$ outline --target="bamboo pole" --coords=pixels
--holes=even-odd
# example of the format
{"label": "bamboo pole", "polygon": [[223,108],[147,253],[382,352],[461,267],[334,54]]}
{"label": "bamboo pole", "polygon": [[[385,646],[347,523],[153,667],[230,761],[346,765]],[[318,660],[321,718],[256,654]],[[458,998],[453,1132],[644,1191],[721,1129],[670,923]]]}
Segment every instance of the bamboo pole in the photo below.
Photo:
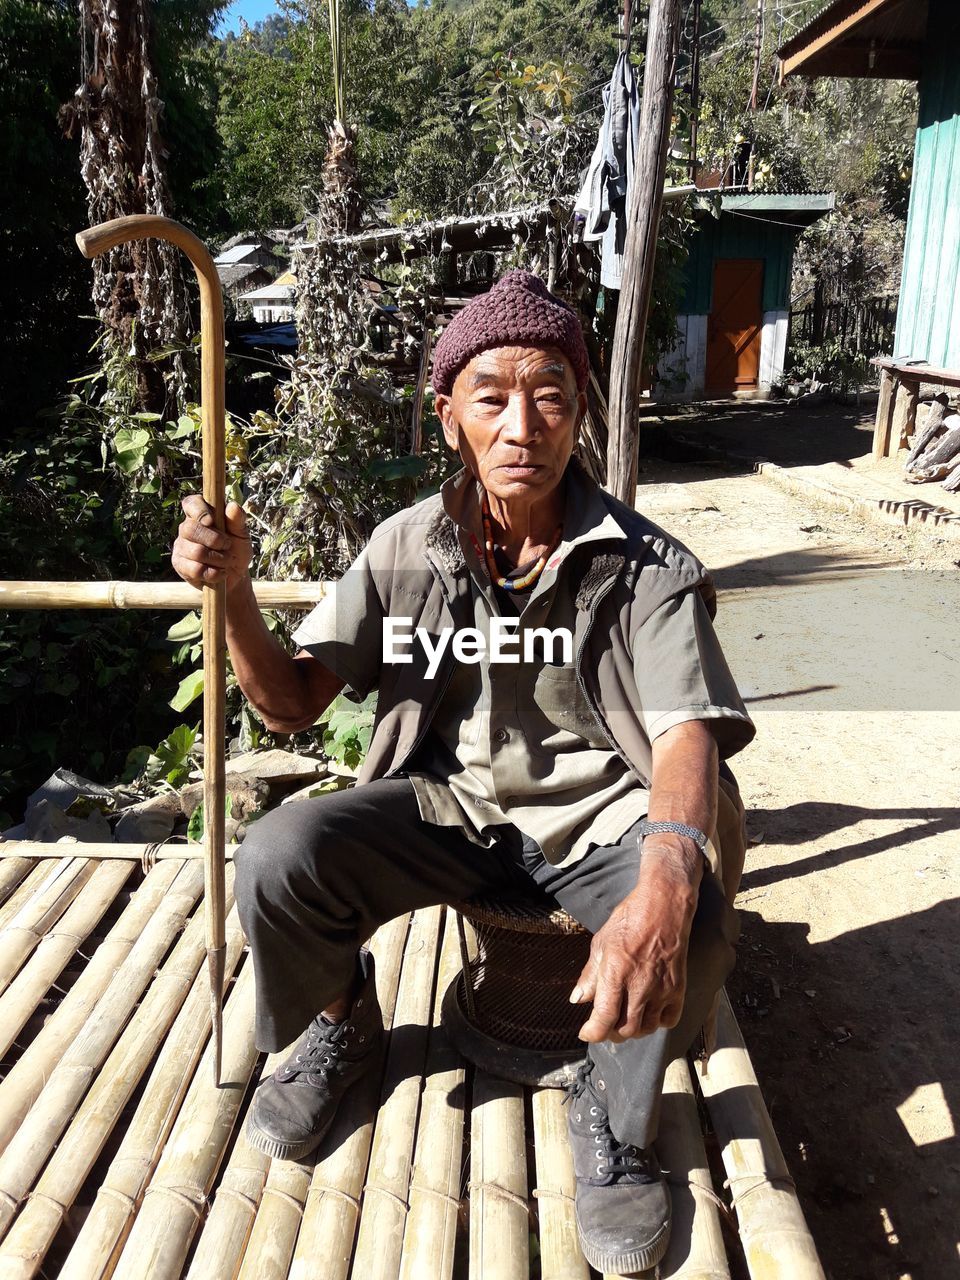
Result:
{"label": "bamboo pole", "polygon": [[438,906],[416,912],[404,952],[396,1010],[385,1071],[383,1095],[372,1143],[352,1273],[364,1280],[396,1280],[400,1266],[420,1094],[432,1010],[438,942],[444,908]]}
{"label": "bamboo pole", "polygon": [[529,1272],[529,1222],[523,1092],[520,1087],[477,1071],[474,1076],[471,1157],[469,1280],[527,1280]]}
{"label": "bamboo pole", "polygon": [[461,961],[455,913],[448,907],[445,919],[423,1093],[421,1097],[417,1141],[409,1192],[409,1209],[404,1233],[399,1280],[418,1280],[429,1275],[434,1280],[448,1280],[452,1277],[460,1206],[460,1183],[463,1146],[465,1067],[442,1026],[441,1010],[444,993],[460,971]]}
{"label": "bamboo pole", "polygon": [[[289,1274],[289,1280],[316,1280],[317,1257],[324,1257],[324,1280],[346,1280],[350,1267],[363,1183],[369,1156],[381,1083],[378,1073],[371,1073],[356,1089],[349,1092],[324,1143],[322,1157],[315,1167]],[[401,916],[381,927],[371,942],[377,965],[377,991],[386,1030],[391,1028],[396,1004],[403,953],[409,926],[409,916]]]}
{"label": "bamboo pole", "polygon": [[657,1149],[672,1197],[672,1227],[669,1248],[660,1269],[664,1280],[729,1280],[730,1275],[719,1216],[718,1199],[714,1190],[704,1147],[694,1089],[686,1060],[678,1057],[668,1068],[665,1078]]}
{"label": "bamboo pole", "polygon": [[722,1156],[739,1224],[741,1240],[751,1280],[825,1280],[820,1262],[730,1003],[724,991],[720,1001],[716,1050],[710,1057],[707,1073],[698,1063],[699,1082],[722,1149]]}
{"label": "bamboo pole", "polygon": [[44,889],[22,907],[0,930],[0,993],[5,991],[30,955],[48,931],[68,909],[93,876],[98,866],[92,859],[76,857],[65,861]]}
{"label": "bamboo pole", "polygon": [[117,1265],[116,1274],[126,1280],[180,1280],[192,1239],[201,1221],[216,1174],[233,1131],[258,1055],[253,1038],[254,994],[253,963],[245,963],[228,998],[223,1043],[223,1082],[217,1086],[211,1078],[215,1045],[210,1040],[167,1141]]}
{"label": "bamboo pole", "polygon": [[[6,1239],[0,1245],[0,1279],[5,1280],[27,1280],[35,1274],[129,1100],[191,994],[203,959],[203,914],[193,918],[120,1037],[88,1091],[84,1074],[64,1083],[60,1096],[73,1097],[77,1110]],[[234,960],[240,956],[243,943],[238,921],[234,923]],[[61,1066],[52,1079],[63,1076],[66,1067]],[[199,1019],[208,1022],[200,1011]]]}
{"label": "bamboo pole", "polygon": [[189,959],[197,947],[200,919],[186,928],[160,974],[174,974],[173,986],[153,977],[173,938],[183,930],[197,893],[170,893],[138,939],[89,1019],[73,1041],[61,1049],[61,1057],[30,1110],[0,1157],[0,1236],[5,1234],[19,1205],[64,1132],[118,1040],[142,993],[150,988],[132,1021],[134,1044],[146,1053],[141,1072],[157,1049],[189,988]]}
{"label": "bamboo pole", "polygon": [[[26,581],[0,580],[0,608],[8,610],[59,609],[109,609],[190,610],[201,607],[202,595],[200,590],[185,582],[83,581]],[[257,603],[262,608],[310,608],[324,598],[329,584],[322,582],[295,582],[256,580],[252,584]]]}
{"label": "bamboo pole", "polygon": [[[205,972],[197,974],[189,995],[162,1046],[144,1093],[102,1182],[93,1205],[60,1272],[60,1280],[107,1280],[121,1251],[188,1088],[194,1076],[210,1032],[210,1011]],[[235,908],[227,922],[226,976],[229,981],[242,955],[244,941]]]}
{"label": "bamboo pole", "polygon": [[309,1163],[275,1159],[271,1164],[250,1236],[247,1242],[237,1280],[286,1280],[310,1185],[313,1169]]}
{"label": "bamboo pole", "polygon": [[[171,862],[155,869],[136,893],[109,935],[100,945],[75,984],[0,1084],[0,1152],[4,1151],[40,1092],[45,1081],[62,1057],[65,1045],[71,1044],[89,1019],[145,929],[164,907],[165,898],[181,877],[182,865]],[[169,935],[171,941],[180,926],[175,916],[170,920]],[[192,878],[193,903],[199,892],[199,880],[194,871]],[[176,884],[175,895],[180,896],[184,885]]]}
{"label": "bamboo pole", "polygon": [[[213,1025],[213,1067],[215,1083],[220,1081],[221,1008],[225,954],[225,899],[223,850],[225,826],[225,683],[226,677],[225,586],[222,580],[202,587],[204,791],[204,862],[206,943]],[[201,317],[201,398],[203,498],[212,512],[212,526],[221,531],[225,528],[225,357],[223,300],[217,269],[205,245],[191,231],[170,219],[153,215],[135,215],[115,219],[77,234],[76,241],[82,253],[88,258],[132,240],[159,237],[179,247],[191,261],[198,279]]]}
{"label": "bamboo pole", "polygon": [[12,856],[0,864],[0,910],[33,868],[32,860]]}
{"label": "bamboo pole", "polygon": [[541,1280],[589,1280],[590,1269],[579,1246],[574,1209],[575,1183],[572,1156],[567,1136],[566,1110],[561,1090],[544,1088],[532,1091],[532,1102],[537,1178],[537,1186],[533,1194],[538,1203]]}
{"label": "bamboo pole", "polygon": [[133,863],[107,863],[99,866],[82,892],[57,924],[40,942],[32,958],[11,983],[0,999],[0,1059],[6,1054],[46,993],[113,903],[133,869]]}
{"label": "bamboo pole", "polygon": [[[236,1141],[216,1190],[215,1196],[197,1245],[186,1280],[235,1280],[242,1264],[245,1250],[253,1227],[271,1166],[271,1157],[253,1147],[247,1140],[245,1121],[240,1123]],[[289,1055],[287,1049],[267,1056],[260,1079],[268,1078]],[[59,1280],[96,1280],[92,1277],[63,1275]]]}
{"label": "bamboo pole", "polygon": [[[70,847],[82,848],[84,856],[97,861],[128,860],[151,863],[167,860],[182,862],[202,859],[204,855],[202,846],[194,843],[175,843],[154,844],[134,842],[100,843],[92,842]],[[53,850],[62,851],[65,846],[59,843],[21,841],[9,843],[10,853],[5,845],[0,844],[0,867],[4,858],[24,857],[30,859],[49,859]],[[238,843],[230,843],[223,846],[225,859],[232,860]],[[16,843],[16,853],[12,852]]]}
{"label": "bamboo pole", "polygon": [[[63,857],[63,846],[58,846],[55,855],[51,856],[49,852],[44,855],[44,860],[40,865],[36,865],[27,877],[23,879],[0,909],[0,929],[4,928],[29,902],[45,892],[50,884],[54,883],[73,859],[73,854]],[[0,843],[0,849],[5,847]]]}

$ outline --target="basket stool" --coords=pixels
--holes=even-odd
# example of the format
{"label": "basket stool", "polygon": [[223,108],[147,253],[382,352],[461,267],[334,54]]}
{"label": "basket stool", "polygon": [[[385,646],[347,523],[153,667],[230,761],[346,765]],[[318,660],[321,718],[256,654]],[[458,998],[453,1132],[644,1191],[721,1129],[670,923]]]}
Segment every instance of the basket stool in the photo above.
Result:
{"label": "basket stool", "polygon": [[[442,1007],[443,1024],[459,1052],[476,1066],[508,1080],[533,1086],[561,1087],[572,1080],[586,1049],[578,1034],[590,1011],[589,1006],[570,1004],[569,996],[589,956],[591,934],[552,899],[523,896],[479,896],[455,905],[463,968],[446,992]],[[471,925],[476,938],[476,955],[469,954],[465,921]]]}

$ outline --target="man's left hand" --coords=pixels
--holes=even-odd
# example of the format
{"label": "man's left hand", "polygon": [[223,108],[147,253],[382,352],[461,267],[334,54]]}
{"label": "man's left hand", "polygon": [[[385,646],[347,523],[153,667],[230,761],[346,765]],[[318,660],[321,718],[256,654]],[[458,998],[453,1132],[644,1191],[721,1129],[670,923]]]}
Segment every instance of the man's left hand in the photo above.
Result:
{"label": "man's left hand", "polygon": [[585,1042],[620,1041],[652,1033],[661,1027],[673,1028],[680,1019],[685,993],[688,940],[696,908],[702,868],[698,849],[694,860],[669,847],[656,845],[649,839],[645,844],[638,886],[613,911],[605,924],[593,937],[590,957],[570,998],[573,1003],[593,1002],[593,1012],[578,1035]]}

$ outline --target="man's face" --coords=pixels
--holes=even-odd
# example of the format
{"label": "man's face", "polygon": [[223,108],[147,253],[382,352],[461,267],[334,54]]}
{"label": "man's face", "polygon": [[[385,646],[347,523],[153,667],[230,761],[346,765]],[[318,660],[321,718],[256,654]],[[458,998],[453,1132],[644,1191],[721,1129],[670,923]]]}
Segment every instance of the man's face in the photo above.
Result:
{"label": "man's face", "polygon": [[507,501],[529,502],[543,497],[559,484],[574,446],[577,427],[586,407],[585,395],[577,392],[575,374],[566,356],[555,348],[503,347],[487,350],[474,357],[457,376],[450,396],[437,395],[436,406],[448,445],[460,454],[465,466],[478,478],[487,492]]}

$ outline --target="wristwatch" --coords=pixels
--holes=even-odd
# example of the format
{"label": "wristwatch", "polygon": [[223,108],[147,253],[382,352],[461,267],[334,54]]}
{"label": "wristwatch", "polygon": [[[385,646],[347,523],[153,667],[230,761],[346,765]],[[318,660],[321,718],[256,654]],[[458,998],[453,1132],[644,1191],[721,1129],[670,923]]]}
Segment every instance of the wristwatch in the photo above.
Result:
{"label": "wristwatch", "polygon": [[652,821],[644,817],[639,824],[638,829],[641,839],[647,835],[662,832],[670,832],[685,836],[693,840],[700,849],[702,853],[706,853],[709,838],[704,832],[692,826],[683,823],[672,821]]}

